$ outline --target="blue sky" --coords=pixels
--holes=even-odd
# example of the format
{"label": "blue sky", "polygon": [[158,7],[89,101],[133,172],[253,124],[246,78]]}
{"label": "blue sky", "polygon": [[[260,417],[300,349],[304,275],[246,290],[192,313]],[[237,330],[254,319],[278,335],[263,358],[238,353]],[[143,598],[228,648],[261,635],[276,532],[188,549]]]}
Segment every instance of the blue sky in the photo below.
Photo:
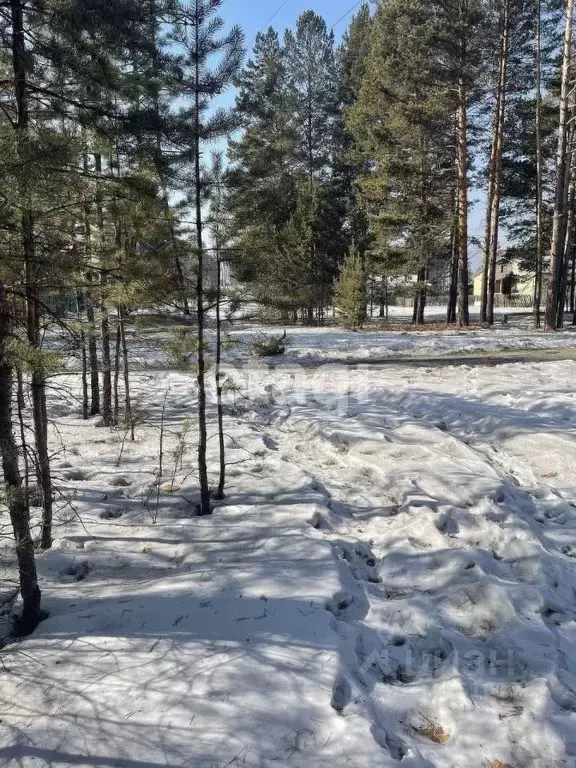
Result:
{"label": "blue sky", "polygon": [[[283,29],[288,26],[293,27],[299,15],[310,8],[323,16],[330,27],[354,5],[354,0],[288,0],[282,7],[282,0],[225,0],[220,12],[228,24],[238,23],[244,29],[248,43],[259,30],[271,25],[278,29]],[[340,35],[344,32],[353,12],[335,27],[335,34]],[[278,10],[273,20],[269,21],[272,16]]]}
{"label": "blue sky", "polygon": [[[305,11],[311,9],[323,16],[329,28],[334,26],[334,32],[337,39],[341,38],[354,14],[353,8],[357,0],[225,0],[218,13],[225,21],[227,26],[238,24],[244,31],[248,57],[249,59],[256,34],[272,25],[281,35],[286,27],[294,28],[298,17]],[[222,98],[222,104],[228,106],[234,101],[234,92],[230,90]]]}

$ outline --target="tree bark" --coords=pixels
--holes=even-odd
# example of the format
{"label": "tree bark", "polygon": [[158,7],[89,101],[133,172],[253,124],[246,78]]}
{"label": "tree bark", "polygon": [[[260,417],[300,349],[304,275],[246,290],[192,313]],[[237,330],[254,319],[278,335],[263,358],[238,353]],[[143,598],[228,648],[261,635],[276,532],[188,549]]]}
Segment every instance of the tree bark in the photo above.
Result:
{"label": "tree bark", "polygon": [[468,0],[459,0],[459,13],[462,29],[459,44],[459,70],[457,86],[456,130],[457,136],[457,164],[456,162],[458,201],[458,286],[457,321],[459,326],[469,326],[469,284],[468,239],[468,86],[468,45],[467,32]]}
{"label": "tree bark", "polygon": [[19,574],[20,588],[23,606],[21,615],[15,627],[15,634],[22,636],[31,634],[42,618],[41,607],[41,594],[38,585],[33,541],[31,535],[28,504],[21,480],[18,464],[18,449],[14,438],[11,407],[12,400],[13,378],[12,368],[4,353],[5,345],[10,335],[11,320],[5,294],[4,282],[0,278],[0,449],[8,509],[14,535]]}
{"label": "tree bark", "polygon": [[[92,297],[92,293],[89,289],[86,293],[86,314],[89,328],[88,335],[88,355],[90,371],[90,415],[93,416],[100,413],[100,387],[97,337],[94,306]],[[91,273],[87,273],[87,281],[90,285],[92,281]]]}
{"label": "tree bark", "polygon": [[196,219],[197,253],[196,295],[197,303],[197,341],[198,345],[197,356],[198,412],[199,427],[198,436],[198,463],[200,494],[199,515],[211,515],[210,491],[208,482],[207,459],[206,383],[205,378],[206,363],[204,346],[205,341],[204,278],[203,274],[204,258],[202,204],[201,137],[200,111],[201,107],[200,98],[201,76],[199,62],[200,34],[200,3],[195,0],[195,75],[194,92],[195,122],[194,149],[195,171],[194,179]]}
{"label": "tree bark", "polygon": [[[84,329],[81,327],[80,334],[81,372],[82,396],[82,412],[83,420],[87,420],[89,416],[88,376],[88,361],[86,343],[86,335]],[[80,324],[82,323],[82,314],[86,302],[79,290],[76,295],[77,311],[77,317]]]}
{"label": "tree bark", "polygon": [[422,267],[418,273],[418,287],[414,302],[413,323],[419,325],[423,325],[425,322],[425,313],[427,294],[426,282],[427,280],[427,267]]}
{"label": "tree bark", "polygon": [[[92,259],[92,240],[91,207],[87,199],[84,200],[84,236],[85,262],[88,267],[86,275],[87,289],[85,295],[86,316],[88,323],[88,356],[90,367],[90,416],[97,415],[100,411],[100,391],[96,327],[93,297],[91,287],[93,280],[91,269]],[[83,172],[88,175],[89,169],[87,146],[83,147]]]}
{"label": "tree bark", "polygon": [[488,275],[487,301],[485,319],[491,326],[494,322],[494,306],[499,234],[502,176],[502,164],[505,126],[510,29],[510,0],[503,0],[501,15],[501,29],[497,109],[494,140],[493,171],[493,187],[489,213],[490,222],[488,228],[488,249],[486,254],[489,266]]}
{"label": "tree bark", "polygon": [[[557,318],[557,327],[562,329],[564,322],[564,316],[566,309],[567,292],[569,279],[569,270],[572,264],[574,256],[574,233],[576,209],[576,168],[572,168],[570,174],[570,178],[568,198],[568,208],[566,232],[563,260],[560,277]],[[572,137],[570,143],[572,147],[574,138],[574,131],[571,127],[571,133]]]}
{"label": "tree bark", "polygon": [[[113,422],[112,403],[112,385],[111,362],[109,312],[102,297],[100,306],[101,326],[102,371],[102,415],[104,426],[112,426]],[[100,284],[104,287],[106,284],[106,276],[103,271]]]}
{"label": "tree bark", "polygon": [[556,159],[556,183],[550,256],[550,271],[546,302],[545,327],[548,331],[557,330],[557,322],[561,275],[565,242],[568,207],[567,182],[569,174],[569,161],[568,128],[570,89],[573,22],[575,0],[566,0],[566,20],[564,33],[558,139]]}
{"label": "tree bark", "polygon": [[[42,492],[43,515],[42,520],[41,544],[46,550],[52,545],[52,484],[49,459],[45,383],[45,374],[41,360],[37,360],[31,375],[31,398],[38,466],[39,482]],[[10,0],[12,35],[12,61],[14,76],[14,92],[17,110],[16,131],[18,157],[24,170],[31,158],[30,135],[30,119],[27,74],[27,57],[22,0]],[[28,342],[34,350],[40,350],[40,320],[34,222],[28,178],[21,180],[22,211],[20,220],[25,281],[26,307],[26,325]]]}
{"label": "tree bark", "polygon": [[130,384],[129,361],[128,349],[126,337],[125,319],[123,307],[119,307],[118,312],[119,323],[123,362],[124,399],[125,413],[125,425],[130,428],[131,441],[135,440],[135,431],[134,420],[132,412],[131,389]]}
{"label": "tree bark", "polygon": [[[109,314],[106,303],[106,287],[108,276],[105,264],[100,264],[100,318],[102,365],[102,418],[105,426],[112,426],[113,421],[112,408],[112,392],[110,334]],[[101,240],[104,238],[104,214],[99,180],[97,183],[97,192],[96,197],[97,219]],[[102,159],[100,154],[95,154],[95,174],[100,177],[102,170]]]}
{"label": "tree bark", "polygon": [[536,79],[535,86],[536,92],[535,96],[536,102],[535,130],[536,154],[536,255],[534,297],[534,321],[535,327],[539,328],[541,324],[541,312],[543,281],[543,168],[542,145],[542,0],[536,0],[536,48],[535,57]]}
{"label": "tree bark", "polygon": [[450,280],[447,313],[447,324],[455,324],[457,320],[458,273],[459,257],[459,245],[458,241],[459,227],[458,221],[459,219],[459,196],[455,192],[454,217],[454,223],[452,229],[451,248]]}
{"label": "tree bark", "polygon": [[468,233],[468,179],[467,174],[468,158],[467,97],[467,89],[465,77],[461,75],[458,88],[459,100],[457,114],[457,143],[458,149],[457,172],[458,205],[458,273],[457,321],[459,326],[469,326],[469,294]]}
{"label": "tree bark", "polygon": [[219,444],[219,458],[220,468],[219,481],[216,493],[215,498],[220,500],[224,498],[225,492],[226,470],[225,446],[223,420],[223,381],[221,369],[222,335],[221,312],[221,302],[222,268],[220,250],[219,236],[217,233],[216,240],[217,278],[216,309],[216,349],[215,372],[217,399],[218,434]]}
{"label": "tree bark", "polygon": [[[116,336],[115,343],[114,367],[113,388],[113,421],[114,425],[118,425],[119,419],[119,389],[118,389],[120,369],[121,347],[121,338],[120,319],[119,314],[117,316]],[[120,311],[117,307],[117,313]]]}

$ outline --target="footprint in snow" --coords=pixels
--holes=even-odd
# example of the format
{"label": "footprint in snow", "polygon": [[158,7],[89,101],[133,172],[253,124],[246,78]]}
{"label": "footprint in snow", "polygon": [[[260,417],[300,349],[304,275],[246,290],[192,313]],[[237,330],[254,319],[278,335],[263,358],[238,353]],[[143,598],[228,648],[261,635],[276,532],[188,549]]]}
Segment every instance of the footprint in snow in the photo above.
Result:
{"label": "footprint in snow", "polygon": [[132,485],[132,481],[128,478],[124,476],[120,475],[120,476],[115,477],[110,480],[110,485],[117,487],[127,487]]}
{"label": "footprint in snow", "polygon": [[87,562],[80,562],[74,563],[59,571],[59,576],[61,581],[83,581],[89,573],[91,569]]}
{"label": "footprint in snow", "polygon": [[351,686],[347,679],[341,676],[336,682],[334,686],[331,701],[332,708],[338,712],[342,712],[351,700],[352,696],[352,691]]}
{"label": "footprint in snow", "polygon": [[90,479],[91,475],[88,471],[78,468],[73,469],[65,474],[65,479],[72,481],[81,481]]}
{"label": "footprint in snow", "polygon": [[408,754],[408,749],[405,743],[399,738],[392,734],[388,733],[379,727],[377,726],[372,726],[371,732],[377,744],[390,753],[390,756],[395,760],[401,762]]}
{"label": "footprint in snow", "polygon": [[104,510],[99,514],[99,518],[103,520],[115,520],[121,518],[125,512],[121,509],[112,509],[110,510]]}

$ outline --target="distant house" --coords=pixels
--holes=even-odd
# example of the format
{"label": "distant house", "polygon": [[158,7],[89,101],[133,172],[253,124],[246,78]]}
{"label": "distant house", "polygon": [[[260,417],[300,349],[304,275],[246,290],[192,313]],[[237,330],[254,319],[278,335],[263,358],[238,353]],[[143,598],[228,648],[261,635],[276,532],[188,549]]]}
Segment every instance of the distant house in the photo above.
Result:
{"label": "distant house", "polygon": [[[500,263],[496,264],[495,300],[496,306],[531,306],[533,299],[535,278],[533,273],[527,272],[521,268],[518,262]],[[480,303],[482,294],[483,268],[480,268],[474,275],[474,303]]]}

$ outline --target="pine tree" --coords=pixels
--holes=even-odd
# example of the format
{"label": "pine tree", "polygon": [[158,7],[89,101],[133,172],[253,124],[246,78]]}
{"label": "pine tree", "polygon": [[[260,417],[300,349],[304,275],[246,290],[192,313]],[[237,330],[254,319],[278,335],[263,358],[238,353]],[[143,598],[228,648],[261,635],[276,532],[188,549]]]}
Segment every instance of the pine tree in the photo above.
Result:
{"label": "pine tree", "polygon": [[289,161],[294,138],[289,123],[289,105],[286,89],[284,58],[277,33],[272,29],[257,35],[252,56],[238,79],[238,93],[236,109],[242,120],[243,132],[240,138],[229,143],[228,151],[230,162],[226,183],[229,192],[226,199],[226,206],[232,221],[236,247],[231,266],[238,277],[252,286],[258,300],[267,305],[275,299],[270,289],[275,277],[275,267],[270,260],[270,244],[289,220],[295,205],[297,183]]}
{"label": "pine tree", "polygon": [[558,110],[556,81],[557,75],[558,13],[554,2],[528,3],[525,12],[527,30],[523,35],[512,36],[511,69],[505,131],[507,139],[504,145],[502,165],[502,222],[506,232],[507,245],[501,259],[519,262],[523,270],[534,273],[534,321],[536,326],[540,326],[545,254],[550,247],[551,225],[551,194],[554,184],[554,157]]}
{"label": "pine tree", "polygon": [[361,170],[359,180],[362,198],[369,213],[376,251],[386,255],[387,271],[393,265],[408,275],[417,273],[419,285],[415,300],[414,321],[423,323],[428,266],[445,253],[450,236],[452,153],[451,142],[452,104],[442,86],[435,86],[435,21],[421,0],[401,1],[379,5],[373,21],[372,43],[357,101],[349,111],[348,123],[355,140],[355,154]]}
{"label": "pine tree", "polygon": [[366,321],[367,298],[366,291],[366,275],[362,257],[354,245],[350,250],[343,263],[334,289],[335,299],[335,304],[340,313],[345,326],[354,330],[360,329]]}
{"label": "pine tree", "polygon": [[[239,81],[240,89],[237,106],[243,118],[245,130],[240,140],[232,143],[230,154],[232,165],[228,178],[230,211],[237,226],[236,244],[239,255],[234,265],[236,275],[250,282],[258,300],[282,311],[301,311],[306,322],[322,320],[324,308],[330,301],[333,281],[350,238],[346,228],[350,195],[350,183],[343,160],[344,138],[340,74],[333,36],[322,18],[311,11],[300,15],[295,32],[285,31],[283,47],[273,29],[257,37],[254,54]],[[292,238],[294,222],[301,216],[303,187],[307,183],[310,198],[314,198],[314,217],[306,271],[299,276],[290,268],[288,281],[292,287],[287,294],[278,288],[286,282],[278,275],[276,256],[284,250],[285,232]],[[307,301],[306,306],[294,306],[291,300],[298,295]],[[302,261],[299,246],[291,261]],[[312,273],[312,288],[306,283]]]}
{"label": "pine tree", "polygon": [[342,83],[344,94],[343,100],[345,105],[350,106],[356,100],[361,88],[371,47],[372,21],[368,3],[363,2],[359,10],[353,17],[343,39],[339,54],[341,71]]}
{"label": "pine tree", "polygon": [[[511,157],[522,158],[517,141],[512,143],[513,137],[518,136],[518,120],[525,122],[526,115],[521,112],[532,97],[534,86],[534,3],[529,0],[499,0],[494,10],[493,29],[498,41],[493,47],[498,53],[488,95],[490,100],[491,142],[487,162],[487,197],[483,273],[480,320],[493,324],[494,317],[495,279],[499,248],[500,224],[506,209],[502,204],[506,189],[505,181],[506,167]],[[536,109],[532,107],[532,119],[529,126],[532,132]],[[536,81],[537,93],[541,95],[541,85]],[[539,115],[542,108],[537,108]]]}
{"label": "pine tree", "polygon": [[344,134],[340,142],[339,154],[344,178],[345,192],[348,202],[346,214],[353,240],[364,257],[369,249],[371,240],[367,213],[358,189],[357,179],[362,171],[361,156],[356,150],[355,139],[348,123],[349,112],[358,99],[365,73],[371,46],[372,28],[372,20],[368,4],[363,2],[358,12],[352,19],[339,50],[339,59],[341,76],[342,102],[344,113]]}
{"label": "pine tree", "polygon": [[315,314],[322,321],[323,308],[330,299],[330,288],[346,249],[346,240],[342,235],[347,206],[346,197],[348,192],[346,181],[342,176],[343,168],[339,168],[338,157],[344,137],[339,65],[337,59],[333,33],[328,30],[324,19],[312,11],[307,11],[298,18],[295,32],[288,30],[284,38],[284,54],[291,119],[290,123],[294,140],[291,156],[291,163],[296,176],[305,178],[310,186],[317,185],[315,194],[316,218],[311,245],[310,262],[313,272],[313,285],[318,289],[310,295],[310,304],[306,308],[306,322],[313,323]]}
{"label": "pine tree", "polygon": [[[210,494],[206,456],[207,446],[205,318],[205,287],[204,280],[205,258],[203,202],[205,198],[206,188],[202,162],[203,149],[206,144],[220,138],[229,136],[236,124],[236,118],[232,112],[221,109],[213,110],[214,99],[232,83],[239,70],[243,54],[243,34],[237,26],[221,38],[217,36],[223,25],[223,20],[215,14],[224,0],[192,0],[190,7],[186,9],[184,28],[189,32],[181,39],[186,51],[186,91],[192,103],[189,115],[191,129],[189,149],[186,153],[193,165],[193,191],[191,200],[195,213],[196,243],[196,291],[198,416],[199,425],[198,464],[200,487],[199,515],[211,514]],[[220,58],[214,66],[214,57]]]}

